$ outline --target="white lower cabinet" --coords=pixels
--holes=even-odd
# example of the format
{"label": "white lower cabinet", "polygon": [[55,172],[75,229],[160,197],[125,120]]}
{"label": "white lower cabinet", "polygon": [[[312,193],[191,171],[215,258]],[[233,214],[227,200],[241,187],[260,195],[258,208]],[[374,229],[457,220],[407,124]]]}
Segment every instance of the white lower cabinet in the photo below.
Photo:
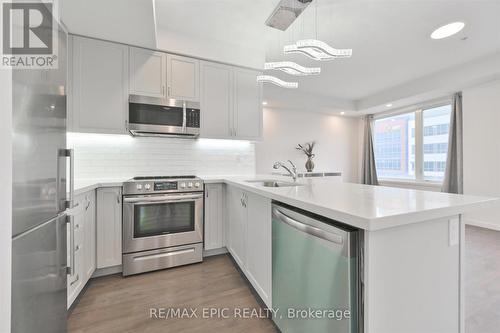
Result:
{"label": "white lower cabinet", "polygon": [[241,269],[267,306],[271,307],[272,250],[271,243],[272,239],[271,218],[271,200],[248,192],[231,185],[227,185],[226,190],[227,226],[228,230],[227,237],[227,248]]}
{"label": "white lower cabinet", "polygon": [[204,250],[210,250],[219,249],[225,246],[224,235],[224,216],[223,212],[224,202],[223,184],[205,184],[205,201],[204,208],[205,212],[204,217]]}
{"label": "white lower cabinet", "polygon": [[75,215],[71,217],[71,222],[68,226],[68,262],[72,264],[72,272],[68,275],[67,282],[67,306],[69,308],[82,290],[92,275],[96,268],[96,238],[95,191],[90,191],[76,197],[74,203],[76,204]]}
{"label": "white lower cabinet", "polygon": [[227,214],[228,241],[227,246],[228,250],[242,270],[245,270],[246,248],[245,242],[246,238],[246,222],[247,218],[246,213],[246,209],[244,206],[244,191],[234,186],[226,186]]}
{"label": "white lower cabinet", "polygon": [[99,269],[116,266],[122,264],[122,187],[110,187],[108,188],[99,188],[97,191],[97,268]]}
{"label": "white lower cabinet", "polygon": [[272,245],[271,200],[267,198],[250,193],[246,193],[247,222],[246,227],[246,273],[247,277],[268,307],[271,307],[271,290],[272,282],[271,278],[272,272]]}

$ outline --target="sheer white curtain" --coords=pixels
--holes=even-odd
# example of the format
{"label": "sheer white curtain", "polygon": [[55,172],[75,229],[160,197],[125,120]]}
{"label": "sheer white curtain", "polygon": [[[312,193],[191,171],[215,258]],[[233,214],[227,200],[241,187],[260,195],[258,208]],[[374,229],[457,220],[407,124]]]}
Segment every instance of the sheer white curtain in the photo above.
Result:
{"label": "sheer white curtain", "polygon": [[362,172],[362,176],[361,183],[369,185],[378,185],[378,179],[376,170],[376,166],[374,152],[373,133],[372,129],[373,123],[373,115],[367,115],[364,120],[364,136],[363,149]]}
{"label": "sheer white curtain", "polygon": [[453,95],[452,109],[450,121],[449,140],[445,176],[442,188],[442,192],[462,194],[463,192],[463,142],[462,93],[459,92]]}

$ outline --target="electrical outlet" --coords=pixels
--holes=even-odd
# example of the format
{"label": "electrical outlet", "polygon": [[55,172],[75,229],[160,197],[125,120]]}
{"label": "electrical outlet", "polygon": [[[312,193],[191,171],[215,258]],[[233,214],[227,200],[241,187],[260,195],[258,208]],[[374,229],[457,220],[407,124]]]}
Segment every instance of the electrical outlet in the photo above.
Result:
{"label": "electrical outlet", "polygon": [[459,236],[460,232],[459,227],[459,219],[460,218],[456,217],[455,218],[449,219],[449,246],[454,246],[459,244]]}

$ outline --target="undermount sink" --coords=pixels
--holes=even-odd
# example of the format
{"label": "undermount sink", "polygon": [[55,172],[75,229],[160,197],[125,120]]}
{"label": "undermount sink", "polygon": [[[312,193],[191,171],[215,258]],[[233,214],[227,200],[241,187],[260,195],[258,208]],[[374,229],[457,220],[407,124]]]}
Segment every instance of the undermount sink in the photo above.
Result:
{"label": "undermount sink", "polygon": [[303,184],[291,182],[278,181],[274,180],[248,180],[247,182],[255,184],[260,186],[267,187],[285,187],[302,186]]}

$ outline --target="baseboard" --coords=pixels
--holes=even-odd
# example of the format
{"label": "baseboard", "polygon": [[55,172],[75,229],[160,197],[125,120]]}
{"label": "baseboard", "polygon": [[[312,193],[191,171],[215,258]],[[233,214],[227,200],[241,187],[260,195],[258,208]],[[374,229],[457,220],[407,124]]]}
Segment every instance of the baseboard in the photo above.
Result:
{"label": "baseboard", "polygon": [[228,251],[225,246],[221,248],[208,250],[204,250],[203,253],[203,257],[207,257],[212,256],[224,254],[229,252]]}
{"label": "baseboard", "polygon": [[110,275],[117,274],[122,272],[122,265],[116,265],[118,266],[114,266],[105,268],[97,269],[93,274],[91,278],[95,278]]}
{"label": "baseboard", "polygon": [[464,221],[466,225],[471,225],[479,227],[493,230],[500,231],[500,224],[482,221],[481,220],[466,218],[464,218]]}

